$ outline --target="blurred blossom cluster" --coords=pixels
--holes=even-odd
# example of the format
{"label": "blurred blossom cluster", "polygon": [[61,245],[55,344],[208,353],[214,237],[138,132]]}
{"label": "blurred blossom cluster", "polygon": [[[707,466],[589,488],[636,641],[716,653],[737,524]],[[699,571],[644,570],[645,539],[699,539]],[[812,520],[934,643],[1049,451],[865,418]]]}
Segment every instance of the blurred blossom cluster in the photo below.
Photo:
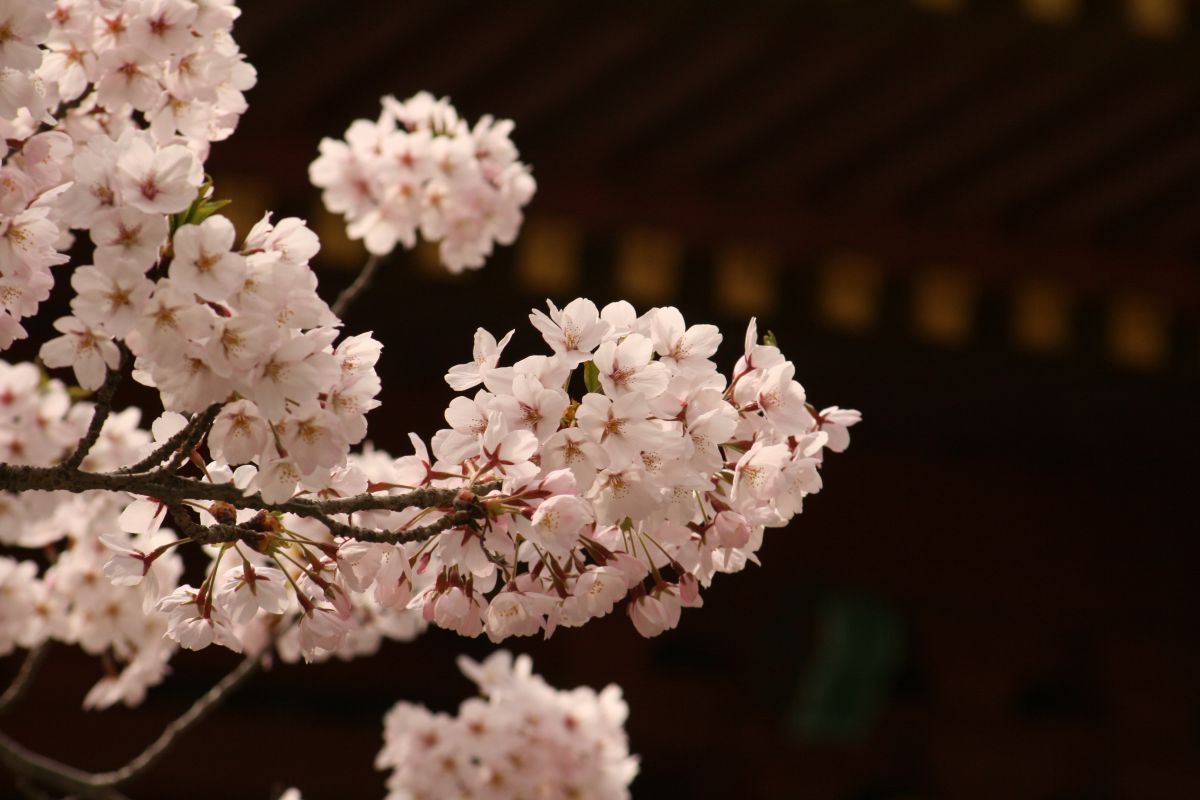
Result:
{"label": "blurred blossom cluster", "polygon": [[437,243],[440,260],[452,272],[481,268],[496,243],[511,244],[522,223],[522,209],[534,195],[535,182],[510,138],[513,122],[484,116],[471,128],[447,101],[422,92],[403,102],[393,97],[383,97],[379,120],[356,119],[347,130],[344,141],[325,138],[320,144],[320,157],[310,165],[310,181],[323,190],[323,200],[329,211],[346,216],[349,237],[362,240],[369,253],[382,256],[391,252],[398,243],[409,249],[416,245],[418,231],[424,240]]}
{"label": "blurred blossom cluster", "polygon": [[623,726],[629,711],[618,687],[611,685],[599,693],[583,686],[567,692],[555,690],[533,673],[529,656],[514,657],[500,650],[480,664],[460,657],[460,669],[478,685],[482,697],[465,700],[456,716],[435,713],[408,703],[398,703],[385,717],[385,746],[376,759],[377,768],[390,770],[387,800],[414,800],[431,797],[474,797],[495,800],[526,798],[577,798],[581,800],[618,800],[629,797],[628,786],[638,770],[637,758],[630,756]]}

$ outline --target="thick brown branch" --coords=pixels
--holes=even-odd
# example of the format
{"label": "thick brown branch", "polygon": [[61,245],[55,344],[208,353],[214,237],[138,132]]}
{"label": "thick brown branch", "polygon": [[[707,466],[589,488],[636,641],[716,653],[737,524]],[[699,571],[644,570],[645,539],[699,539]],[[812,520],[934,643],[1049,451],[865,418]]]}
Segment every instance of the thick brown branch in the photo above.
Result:
{"label": "thick brown branch", "polygon": [[[204,526],[193,520],[184,506],[186,501],[222,501],[237,508],[294,514],[317,520],[328,527],[333,535],[362,541],[393,544],[425,540],[444,531],[486,517],[486,510],[471,498],[460,498],[460,490],[425,488],[398,495],[363,494],[347,498],[313,499],[298,497],[278,503],[268,503],[257,493],[248,496],[232,484],[216,484],[170,474],[165,470],[134,474],[89,472],[58,467],[45,468],[0,464],[0,491],[106,491],[125,492],[154,499],[168,506],[181,532],[199,542],[209,544],[238,541],[257,544],[264,532],[244,525],[218,524]],[[413,507],[454,510],[432,524],[394,531],[376,530],[339,522],[332,515],[373,510],[397,511]],[[485,494],[499,487],[498,481],[475,487],[478,494]]]}
{"label": "thick brown branch", "polygon": [[18,791],[27,800],[57,800],[49,794],[43,791],[29,779],[24,777],[16,777],[15,784]]}
{"label": "thick brown branch", "polygon": [[[398,511],[413,507],[426,508],[452,507],[459,494],[459,489],[422,488],[398,495],[362,494],[345,498],[314,499],[297,497],[277,503],[268,503],[257,493],[246,495],[233,484],[218,484],[167,474],[163,471],[143,473],[99,473],[53,467],[35,467],[0,464],[0,489],[14,492],[31,491],[66,491],[78,493],[97,490],[126,492],[156,499],[168,504],[185,500],[206,501],[220,500],[240,508],[282,512],[317,518],[323,515],[377,510]],[[482,496],[500,487],[499,481],[476,486],[475,493]]]}
{"label": "thick brown branch", "polygon": [[[450,513],[427,525],[393,531],[377,530],[342,523],[317,510],[312,510],[306,515],[324,524],[334,536],[368,542],[396,544],[425,540],[454,527],[468,524],[485,516],[487,512],[481,507],[474,505]],[[204,544],[217,544],[241,540],[256,548],[266,534],[263,530],[248,523],[236,525],[224,524],[202,525],[192,519],[184,506],[171,504],[170,509],[173,518],[181,531],[194,541]]]}
{"label": "thick brown branch", "polygon": [[[330,514],[377,510],[399,511],[409,508],[427,508],[451,506],[458,496],[460,489],[442,489],[430,487],[415,489],[400,495],[362,494],[346,498],[333,498],[316,501],[309,501],[299,498],[290,502],[300,501],[314,504],[322,512]],[[474,489],[474,493],[482,496],[501,487],[501,483],[497,481],[481,484]]]}
{"label": "thick brown branch", "polygon": [[179,504],[170,504],[168,509],[179,530],[194,541],[203,544],[216,544],[246,540],[248,544],[255,545],[263,535],[261,531],[254,531],[247,527],[219,523],[205,526],[192,519],[187,509]]}
{"label": "thick brown branch", "polygon": [[410,542],[422,541],[440,533],[460,525],[465,525],[484,516],[485,512],[481,509],[462,509],[446,515],[434,522],[424,526],[394,531],[382,531],[343,524],[331,519],[320,519],[328,527],[333,535],[368,542],[396,544]]}

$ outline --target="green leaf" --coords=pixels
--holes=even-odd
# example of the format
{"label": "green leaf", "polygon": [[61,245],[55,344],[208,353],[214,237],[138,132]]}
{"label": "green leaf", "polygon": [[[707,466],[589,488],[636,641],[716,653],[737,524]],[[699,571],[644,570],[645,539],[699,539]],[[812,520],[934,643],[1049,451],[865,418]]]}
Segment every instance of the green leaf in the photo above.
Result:
{"label": "green leaf", "polygon": [[218,211],[233,202],[227,199],[212,201],[206,201],[195,210],[190,221],[191,224],[199,224]]}
{"label": "green leaf", "polygon": [[584,363],[584,379],[587,390],[592,393],[603,393],[599,378],[599,371],[597,366],[591,361]]}
{"label": "green leaf", "polygon": [[172,236],[181,226],[189,224],[199,224],[220,209],[229,204],[231,200],[211,200],[213,185],[211,177],[206,177],[205,182],[199,187],[196,197],[185,211],[170,215],[170,232]]}

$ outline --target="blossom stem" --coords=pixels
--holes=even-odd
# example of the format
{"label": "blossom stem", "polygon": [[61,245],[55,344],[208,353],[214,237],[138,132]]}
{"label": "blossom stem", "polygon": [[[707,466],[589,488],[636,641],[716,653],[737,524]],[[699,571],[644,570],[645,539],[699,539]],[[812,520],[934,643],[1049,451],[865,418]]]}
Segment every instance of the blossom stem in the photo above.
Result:
{"label": "blossom stem", "polygon": [[280,561],[278,553],[272,553],[271,558],[290,583],[296,595],[297,599],[303,606],[308,600],[300,588],[294,577],[285,565]]}
{"label": "blossom stem", "polygon": [[[308,566],[301,563],[284,552],[276,552],[275,557],[276,563],[279,563],[278,558],[281,557],[285,559],[300,570],[301,573],[307,575],[316,582],[319,578]],[[288,571],[284,570],[285,574]],[[298,586],[296,591],[299,591]]]}

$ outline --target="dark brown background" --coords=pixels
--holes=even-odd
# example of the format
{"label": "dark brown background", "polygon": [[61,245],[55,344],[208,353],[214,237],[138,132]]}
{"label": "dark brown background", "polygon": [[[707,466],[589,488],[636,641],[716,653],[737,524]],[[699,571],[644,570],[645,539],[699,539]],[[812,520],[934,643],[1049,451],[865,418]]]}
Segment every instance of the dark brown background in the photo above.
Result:
{"label": "dark brown background", "polygon": [[[267,207],[309,218],[329,242],[317,265],[328,297],[349,280],[360,255],[335,235],[304,175],[319,140],[376,111],[379,94],[447,93],[470,120],[485,112],[516,119],[515,140],[540,181],[523,244],[500,251],[483,272],[449,279],[407,253],[394,257],[348,323],[385,341],[383,407],[370,418],[377,443],[403,453],[408,429],[432,433],[450,396],[440,374],[468,357],[473,327],[517,331],[514,358],[538,347],[524,313],[546,296],[677,304],[690,321],[718,321],[728,338],[720,363],[731,364],[749,313],[775,332],[814,402],[863,408],[851,451],[827,464],[826,487],[791,528],[768,534],[761,567],[720,579],[675,631],[647,642],[619,615],[542,641],[512,641],[556,685],[621,683],[631,706],[630,744],[644,758],[635,797],[986,798],[1180,798],[1200,796],[1200,652],[1194,500],[1200,272],[1200,35],[1187,16],[1154,15],[1153,3],[891,1],[601,4],[247,2],[235,34],[261,76],[238,135],[216,147],[210,166],[241,225]],[[257,679],[135,788],[137,798],[267,797],[274,781],[301,786],[310,800],[382,796],[382,776],[372,770],[385,708],[403,698],[451,710],[470,688],[453,666],[455,653],[486,654],[491,646],[438,631],[356,663],[283,667]],[[117,766],[236,660],[226,653],[181,654],[173,677],[138,710],[84,715],[77,707],[98,668],[63,646],[5,729],[26,744],[89,769]],[[655,262],[635,255],[648,238],[669,255]]]}

